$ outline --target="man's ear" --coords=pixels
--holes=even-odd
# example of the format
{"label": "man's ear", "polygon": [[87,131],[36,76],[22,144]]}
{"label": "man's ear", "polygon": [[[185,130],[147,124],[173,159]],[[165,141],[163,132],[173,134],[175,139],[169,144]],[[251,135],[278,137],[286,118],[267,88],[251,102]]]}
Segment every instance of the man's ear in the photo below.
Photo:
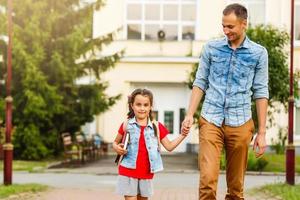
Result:
{"label": "man's ear", "polygon": [[242,25],[245,31],[247,30],[248,25],[248,21],[244,19],[243,21],[242,19]]}

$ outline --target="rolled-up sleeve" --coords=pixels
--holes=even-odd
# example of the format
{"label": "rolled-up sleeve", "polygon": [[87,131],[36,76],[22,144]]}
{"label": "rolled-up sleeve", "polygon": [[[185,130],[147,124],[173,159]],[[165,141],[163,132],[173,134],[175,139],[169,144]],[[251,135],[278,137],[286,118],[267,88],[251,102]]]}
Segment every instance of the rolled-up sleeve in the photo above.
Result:
{"label": "rolled-up sleeve", "polygon": [[266,49],[264,47],[259,60],[259,61],[256,67],[255,72],[252,89],[253,89],[253,98],[256,99],[261,98],[265,98],[269,99],[268,80],[268,54]]}
{"label": "rolled-up sleeve", "polygon": [[209,48],[208,44],[203,47],[203,48],[198,67],[196,74],[195,81],[194,79],[193,85],[198,87],[205,92],[207,90],[208,86],[208,79],[210,63],[209,58]]}

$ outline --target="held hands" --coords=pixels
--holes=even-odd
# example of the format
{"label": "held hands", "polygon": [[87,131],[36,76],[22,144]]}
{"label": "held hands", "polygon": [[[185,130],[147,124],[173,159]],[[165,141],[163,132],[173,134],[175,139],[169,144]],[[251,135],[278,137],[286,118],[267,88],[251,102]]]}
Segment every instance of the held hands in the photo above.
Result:
{"label": "held hands", "polygon": [[182,128],[181,129],[180,136],[185,137],[190,133],[188,132],[184,132],[183,133]]}
{"label": "held hands", "polygon": [[257,158],[263,155],[265,151],[267,146],[266,144],[265,131],[264,132],[262,131],[258,131],[258,132],[255,138],[253,146],[253,150],[255,153],[255,155]]}
{"label": "held hands", "polygon": [[114,141],[113,148],[118,155],[125,155],[127,152],[127,150],[123,149],[124,145],[123,143],[116,144]]}
{"label": "held hands", "polygon": [[182,123],[181,129],[181,133],[183,136],[187,136],[190,131],[190,129],[193,123],[193,116],[186,116]]}

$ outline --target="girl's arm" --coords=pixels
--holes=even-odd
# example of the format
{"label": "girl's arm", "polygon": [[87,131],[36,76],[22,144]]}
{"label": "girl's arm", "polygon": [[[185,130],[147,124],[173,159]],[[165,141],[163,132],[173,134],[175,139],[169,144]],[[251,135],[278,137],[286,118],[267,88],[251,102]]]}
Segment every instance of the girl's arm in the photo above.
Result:
{"label": "girl's arm", "polygon": [[183,141],[186,136],[187,135],[181,134],[177,137],[177,138],[171,141],[166,137],[164,137],[161,141],[161,143],[167,151],[171,152],[172,151]]}
{"label": "girl's arm", "polygon": [[122,139],[123,136],[119,133],[118,133],[113,143],[113,148],[116,153],[120,155],[123,155],[127,153],[127,150],[123,149],[124,144],[121,143]]}

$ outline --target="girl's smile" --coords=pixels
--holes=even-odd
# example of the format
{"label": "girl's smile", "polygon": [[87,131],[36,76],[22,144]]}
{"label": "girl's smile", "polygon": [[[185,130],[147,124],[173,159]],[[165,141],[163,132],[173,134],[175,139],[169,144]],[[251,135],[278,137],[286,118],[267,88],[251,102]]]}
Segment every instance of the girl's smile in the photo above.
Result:
{"label": "girl's smile", "polygon": [[131,105],[132,108],[134,112],[136,118],[138,122],[143,123],[139,125],[145,125],[147,124],[147,120],[151,109],[151,104],[150,100],[148,96],[144,96],[139,94],[135,96],[134,101]]}

